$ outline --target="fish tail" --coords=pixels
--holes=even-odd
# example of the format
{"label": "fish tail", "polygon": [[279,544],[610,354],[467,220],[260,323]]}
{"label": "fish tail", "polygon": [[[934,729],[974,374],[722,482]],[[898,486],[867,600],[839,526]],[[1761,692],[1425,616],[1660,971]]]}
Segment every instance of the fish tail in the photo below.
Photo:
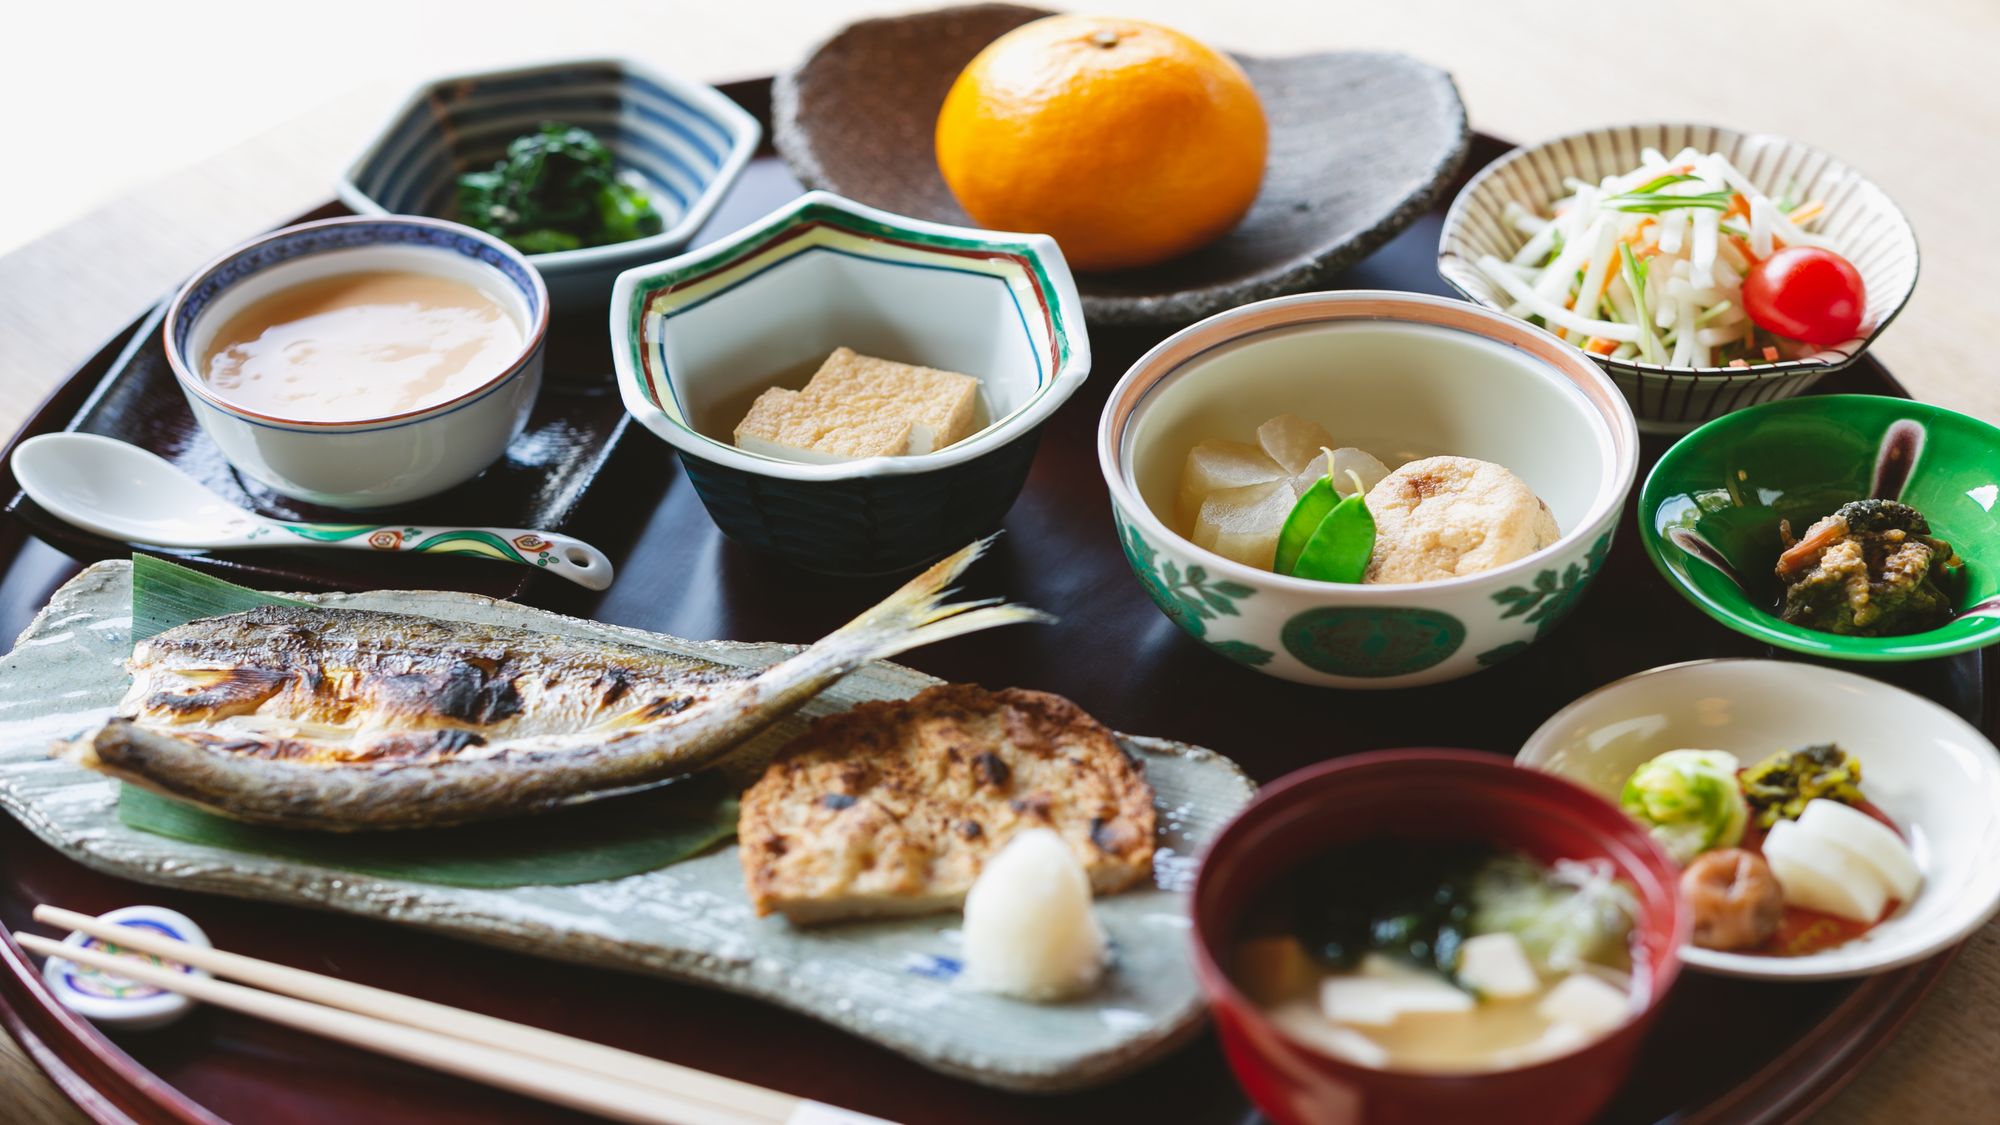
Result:
{"label": "fish tail", "polygon": [[851,668],[872,660],[883,659],[948,638],[1009,624],[1054,621],[1053,617],[1038,610],[991,599],[954,603],[944,601],[958,591],[949,585],[992,544],[995,535],[974,542],[942,560],[869,609],[813,646],[811,652]]}

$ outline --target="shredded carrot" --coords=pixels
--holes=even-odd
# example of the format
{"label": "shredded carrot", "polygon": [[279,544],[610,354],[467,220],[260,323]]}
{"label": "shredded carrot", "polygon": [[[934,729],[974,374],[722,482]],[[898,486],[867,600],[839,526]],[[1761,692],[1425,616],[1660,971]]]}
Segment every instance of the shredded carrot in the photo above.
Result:
{"label": "shredded carrot", "polygon": [[1609,355],[1615,351],[1618,345],[1616,341],[1605,338],[1592,336],[1588,338],[1583,346],[1583,350],[1599,355]]}
{"label": "shredded carrot", "polygon": [[1825,211],[1825,203],[1821,200],[1814,200],[1794,208],[1788,215],[1789,219],[1795,224],[1802,225],[1816,218]]}
{"label": "shredded carrot", "polygon": [[1748,217],[1749,211],[1749,205],[1747,200],[1741,193],[1732,193],[1730,206],[1725,212],[1723,218],[1728,218],[1738,216]]}
{"label": "shredded carrot", "polygon": [[1769,361],[1777,361],[1780,357],[1779,350],[1774,346],[1768,346],[1763,349],[1763,358]]}
{"label": "shredded carrot", "polygon": [[1739,236],[1729,235],[1725,236],[1730,244],[1743,256],[1745,260],[1753,264],[1760,260],[1752,251],[1747,241]]}

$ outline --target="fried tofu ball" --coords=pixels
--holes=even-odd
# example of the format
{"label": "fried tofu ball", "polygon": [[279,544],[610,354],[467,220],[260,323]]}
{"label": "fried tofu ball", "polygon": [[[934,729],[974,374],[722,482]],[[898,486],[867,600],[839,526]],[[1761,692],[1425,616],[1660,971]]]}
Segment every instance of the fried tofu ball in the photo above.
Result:
{"label": "fried tofu ball", "polygon": [[1555,542],[1561,534],[1553,515],[1519,477],[1500,465],[1466,457],[1440,456],[1412,461],[1389,473],[1368,492],[1365,500],[1378,532],[1365,583],[1410,583],[1450,578],[1482,572],[1520,559]]}

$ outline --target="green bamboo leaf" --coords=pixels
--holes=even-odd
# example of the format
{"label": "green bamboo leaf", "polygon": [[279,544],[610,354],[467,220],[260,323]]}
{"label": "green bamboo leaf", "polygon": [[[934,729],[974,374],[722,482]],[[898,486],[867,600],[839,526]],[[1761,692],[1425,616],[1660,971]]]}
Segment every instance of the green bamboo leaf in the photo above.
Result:
{"label": "green bamboo leaf", "polygon": [[116,811],[121,823],[134,829],[187,842],[378,877],[460,887],[495,888],[535,885],[565,885],[623,878],[686,860],[735,835],[737,799],[720,777],[713,774],[575,808],[536,815],[529,830],[516,821],[383,833],[334,834],[265,827],[221,817],[130,785],[122,786]]}
{"label": "green bamboo leaf", "polygon": [[189,622],[245,611],[263,606],[303,604],[295,600],[251,590],[153,556],[135,553],[132,557],[132,640],[134,644]]}
{"label": "green bamboo leaf", "polygon": [[1235,616],[1239,615],[1230,600],[1212,591],[1203,591],[1202,596],[1206,603],[1219,614]]}
{"label": "green bamboo leaf", "polygon": [[1255,593],[1254,589],[1244,584],[1226,581],[1213,584],[1210,588],[1217,593],[1232,599],[1241,599],[1249,597]]}

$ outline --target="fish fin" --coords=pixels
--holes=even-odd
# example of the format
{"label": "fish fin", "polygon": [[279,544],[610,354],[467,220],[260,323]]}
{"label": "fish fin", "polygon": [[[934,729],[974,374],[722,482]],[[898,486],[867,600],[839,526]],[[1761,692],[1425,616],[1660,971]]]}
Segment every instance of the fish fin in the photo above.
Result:
{"label": "fish fin", "polygon": [[50,746],[49,757],[83,768],[99,772],[107,772],[106,765],[97,752],[95,743],[100,730],[83,733],[74,738],[56,741]]}
{"label": "fish fin", "polygon": [[1008,604],[994,598],[953,604],[944,601],[957,591],[948,585],[991,545],[995,535],[972,543],[937,563],[886,598],[812,647],[839,650],[857,665],[868,660],[882,659],[944,639],[1009,624],[1054,621],[1054,617],[1033,608]]}

